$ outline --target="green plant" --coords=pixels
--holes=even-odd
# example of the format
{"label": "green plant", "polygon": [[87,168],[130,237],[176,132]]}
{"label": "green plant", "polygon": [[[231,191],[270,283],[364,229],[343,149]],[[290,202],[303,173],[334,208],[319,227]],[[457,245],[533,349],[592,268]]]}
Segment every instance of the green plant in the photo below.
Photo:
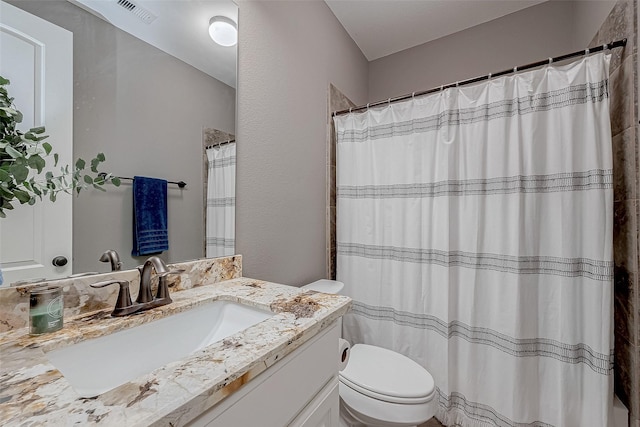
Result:
{"label": "green plant", "polygon": [[6,87],[11,82],[0,75],[0,218],[6,217],[5,211],[14,209],[14,202],[32,205],[46,196],[52,201],[56,200],[57,193],[62,192],[71,194],[74,190],[79,194],[82,189],[92,187],[102,191],[106,191],[103,187],[107,182],[119,187],[121,181],[116,177],[98,170],[99,165],[106,160],[102,152],[90,161],[90,171],[86,170],[86,162],[79,158],[72,167],[68,165],[60,166],[58,172],[47,171],[42,175],[49,157],[53,156],[54,168],[58,167],[58,153],[52,153],[53,147],[47,142],[43,142],[47,137],[44,127],[31,128],[24,133],[16,129],[16,125],[22,122],[23,115],[15,107],[13,103],[14,98],[9,97]]}

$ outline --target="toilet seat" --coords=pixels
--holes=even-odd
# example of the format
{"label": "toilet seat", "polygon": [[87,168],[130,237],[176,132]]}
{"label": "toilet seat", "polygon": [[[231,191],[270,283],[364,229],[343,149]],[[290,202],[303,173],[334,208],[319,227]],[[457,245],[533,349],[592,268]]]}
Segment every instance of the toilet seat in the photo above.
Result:
{"label": "toilet seat", "polygon": [[398,353],[379,347],[363,344],[356,344],[351,349],[349,362],[346,368],[340,372],[340,382],[346,386],[366,396],[385,402],[401,404],[419,404],[429,402],[435,394],[435,384],[433,378],[429,372],[412,360]]}
{"label": "toilet seat", "polygon": [[416,398],[400,398],[386,395],[381,393],[377,393],[359,386],[343,378],[340,378],[340,383],[365,396],[373,398],[384,402],[402,404],[410,405],[411,404],[419,404],[429,402],[433,397],[435,391],[427,396]]}

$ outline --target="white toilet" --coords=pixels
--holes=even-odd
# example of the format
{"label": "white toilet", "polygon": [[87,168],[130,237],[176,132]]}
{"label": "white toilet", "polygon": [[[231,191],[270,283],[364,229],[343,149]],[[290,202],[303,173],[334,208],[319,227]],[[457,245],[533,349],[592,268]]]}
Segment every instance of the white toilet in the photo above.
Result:
{"label": "white toilet", "polygon": [[[350,351],[350,357],[346,368],[339,373],[339,393],[341,401],[341,424],[348,426],[405,427],[415,426],[425,422],[435,415],[435,386],[433,378],[429,372],[412,360],[400,354],[384,348],[363,344],[355,344]],[[301,288],[327,293],[340,293],[344,286],[342,282],[323,279],[304,286]]]}

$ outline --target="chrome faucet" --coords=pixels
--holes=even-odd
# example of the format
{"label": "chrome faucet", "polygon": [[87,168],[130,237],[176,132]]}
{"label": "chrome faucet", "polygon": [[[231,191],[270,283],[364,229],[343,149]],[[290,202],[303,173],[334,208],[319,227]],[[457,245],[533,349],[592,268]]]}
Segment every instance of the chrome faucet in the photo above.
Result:
{"label": "chrome faucet", "polygon": [[[113,284],[119,284],[120,288],[117,300],[116,305],[111,315],[117,317],[124,316],[140,312],[171,303],[166,276],[170,274],[180,274],[185,270],[169,270],[163,260],[156,256],[152,256],[145,261],[144,265],[138,267],[140,275],[140,285],[137,299],[135,303],[131,300],[129,285],[128,281],[109,280],[89,285],[95,288],[101,288]],[[160,278],[156,298],[152,297],[151,286],[152,269]]]}
{"label": "chrome faucet", "polygon": [[103,253],[99,259],[102,262],[110,262],[111,266],[111,271],[120,271],[122,267],[122,263],[118,254],[115,250],[108,250]]}

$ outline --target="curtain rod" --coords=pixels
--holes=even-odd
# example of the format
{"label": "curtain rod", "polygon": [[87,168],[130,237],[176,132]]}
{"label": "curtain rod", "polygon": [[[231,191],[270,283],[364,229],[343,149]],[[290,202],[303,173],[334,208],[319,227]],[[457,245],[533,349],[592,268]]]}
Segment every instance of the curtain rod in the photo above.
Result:
{"label": "curtain rod", "polygon": [[217,146],[220,146],[232,143],[235,143],[235,139],[230,139],[230,140],[218,143],[216,143],[208,145],[205,146],[205,149],[208,149],[213,148]]}
{"label": "curtain rod", "polygon": [[342,115],[378,106],[397,102],[424,95],[441,91],[445,89],[466,85],[517,72],[526,70],[580,56],[584,56],[593,53],[625,46],[627,42],[626,38],[607,44],[574,52],[556,57],[527,64],[498,72],[472,78],[430,89],[383,100],[351,108],[333,112],[332,116]]}

